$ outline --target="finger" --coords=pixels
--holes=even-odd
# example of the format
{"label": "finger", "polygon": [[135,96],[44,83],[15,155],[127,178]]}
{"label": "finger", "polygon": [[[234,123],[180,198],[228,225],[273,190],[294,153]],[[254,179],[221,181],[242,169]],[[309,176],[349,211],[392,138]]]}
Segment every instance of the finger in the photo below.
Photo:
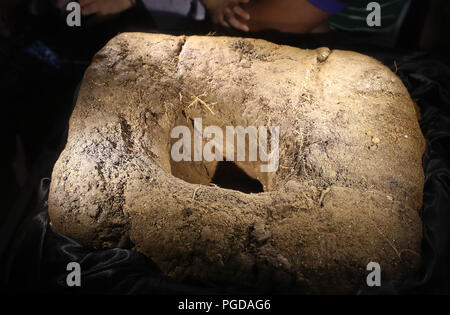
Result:
{"label": "finger", "polygon": [[224,11],[223,17],[224,15],[226,18],[230,18],[230,17],[234,16],[234,14],[230,8],[228,7],[226,7]]}
{"label": "finger", "polygon": [[245,20],[250,20],[250,15],[243,9],[239,6],[238,5],[234,7],[233,10],[234,13],[239,16]]}
{"label": "finger", "polygon": [[99,10],[99,8],[96,2],[93,2],[93,3],[82,8],[82,15],[86,16],[89,15],[96,14]]}
{"label": "finger", "polygon": [[235,15],[231,9],[227,7],[225,10],[224,16],[226,17],[227,22],[233,26],[235,28],[243,31],[247,31],[248,29],[248,27],[244,24],[240,22],[240,21],[236,19]]}
{"label": "finger", "polygon": [[224,15],[220,15],[219,19],[219,23],[226,28],[230,28],[231,27],[224,19]]}
{"label": "finger", "polygon": [[222,27],[223,25],[224,27],[229,29],[230,28],[231,28],[230,24],[228,24],[224,19],[221,23]]}
{"label": "finger", "polygon": [[236,19],[234,16],[232,16],[228,18],[228,22],[235,28],[241,30],[245,32],[247,32],[249,31],[249,27],[245,24]]}
{"label": "finger", "polygon": [[82,8],[89,5],[94,3],[98,1],[96,0],[79,0],[80,7]]}

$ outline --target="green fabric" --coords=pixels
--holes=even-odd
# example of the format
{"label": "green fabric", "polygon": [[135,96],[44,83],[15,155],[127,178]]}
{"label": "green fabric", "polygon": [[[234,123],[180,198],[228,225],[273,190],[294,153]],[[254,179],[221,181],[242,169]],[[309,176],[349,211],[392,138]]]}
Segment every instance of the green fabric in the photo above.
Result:
{"label": "green fabric", "polygon": [[[388,29],[394,25],[399,17],[400,13],[406,2],[406,0],[380,0],[376,1],[370,0],[349,0],[348,5],[341,13],[331,16],[328,21],[331,27],[337,29],[351,31],[373,32],[382,31]],[[381,26],[377,26],[369,27],[366,20],[368,15],[373,11],[366,11],[367,5],[369,2],[378,2],[381,7]]]}

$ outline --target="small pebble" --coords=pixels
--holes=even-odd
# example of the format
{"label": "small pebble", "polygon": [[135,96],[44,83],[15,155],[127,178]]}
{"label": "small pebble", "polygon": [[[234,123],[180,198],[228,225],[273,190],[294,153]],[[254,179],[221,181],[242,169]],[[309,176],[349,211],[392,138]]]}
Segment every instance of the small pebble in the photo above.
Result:
{"label": "small pebble", "polygon": [[408,135],[404,135],[404,138],[408,138]]}
{"label": "small pebble", "polygon": [[380,143],[380,139],[377,137],[373,137],[372,140],[372,142],[376,144]]}
{"label": "small pebble", "polygon": [[377,150],[377,146],[376,145],[372,145],[368,148],[372,151],[373,151]]}
{"label": "small pebble", "polygon": [[317,54],[317,59],[319,62],[323,62],[327,59],[331,52],[331,50],[329,48],[325,47],[320,47],[322,48],[318,48],[317,50],[318,56]]}

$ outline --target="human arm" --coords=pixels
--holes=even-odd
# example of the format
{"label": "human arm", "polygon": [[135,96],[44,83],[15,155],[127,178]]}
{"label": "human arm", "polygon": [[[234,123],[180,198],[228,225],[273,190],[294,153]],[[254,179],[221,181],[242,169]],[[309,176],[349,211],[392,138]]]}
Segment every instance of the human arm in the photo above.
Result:
{"label": "human arm", "polygon": [[260,0],[244,7],[252,17],[248,24],[251,31],[258,31],[266,29],[274,29],[282,32],[295,33],[310,33],[319,30],[326,22],[329,16],[340,11],[345,7],[345,3],[335,0]]}

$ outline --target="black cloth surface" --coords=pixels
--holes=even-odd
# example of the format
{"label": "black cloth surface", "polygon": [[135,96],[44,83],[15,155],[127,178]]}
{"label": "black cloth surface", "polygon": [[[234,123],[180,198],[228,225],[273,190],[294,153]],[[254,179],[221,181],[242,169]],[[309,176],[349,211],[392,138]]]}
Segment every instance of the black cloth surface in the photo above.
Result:
{"label": "black cloth surface", "polygon": [[[216,294],[257,293],[246,288],[236,287],[229,284],[206,283],[193,279],[174,281],[165,277],[151,261],[139,253],[124,249],[117,249],[94,250],[83,246],[71,239],[54,232],[49,225],[46,201],[50,179],[41,177],[50,176],[52,167],[64,145],[70,111],[64,114],[63,126],[56,130],[62,142],[56,149],[43,152],[34,164],[27,183],[12,210],[2,223],[0,249],[1,260],[0,271],[0,287],[7,292],[51,293],[146,294]],[[449,275],[449,257],[450,165],[450,68],[446,60],[420,53],[408,53],[391,51],[363,50],[356,46],[343,48],[358,50],[377,58],[396,71],[421,109],[422,118],[420,124],[427,142],[426,152],[423,159],[423,166],[426,178],[424,190],[424,202],[421,212],[423,223],[423,262],[421,268],[403,282],[384,280],[381,287],[376,289],[363,287],[356,293],[363,294],[405,294],[428,293],[448,293]],[[82,267],[82,286],[78,288],[69,288],[66,284],[66,265],[73,261],[79,262]]]}

